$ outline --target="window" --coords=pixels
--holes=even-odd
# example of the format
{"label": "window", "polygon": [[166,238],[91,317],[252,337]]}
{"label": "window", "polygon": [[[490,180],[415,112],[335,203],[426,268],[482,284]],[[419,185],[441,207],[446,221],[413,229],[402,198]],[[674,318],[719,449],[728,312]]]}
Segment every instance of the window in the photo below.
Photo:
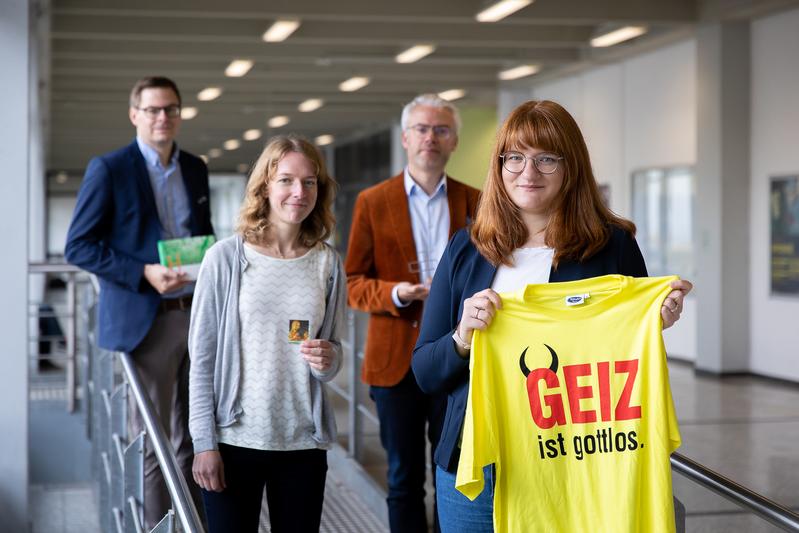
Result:
{"label": "window", "polygon": [[694,176],[692,167],[683,166],[679,167],[645,169],[632,173],[632,204],[633,220],[638,228],[637,239],[647,264],[649,274],[653,276],[677,274],[682,277],[694,278],[693,243],[692,237],[694,214]]}

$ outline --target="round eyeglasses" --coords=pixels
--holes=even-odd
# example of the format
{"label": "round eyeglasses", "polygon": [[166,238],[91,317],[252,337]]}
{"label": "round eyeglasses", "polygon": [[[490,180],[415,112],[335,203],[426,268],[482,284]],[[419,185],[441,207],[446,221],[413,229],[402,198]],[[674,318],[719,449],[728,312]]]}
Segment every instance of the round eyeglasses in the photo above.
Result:
{"label": "round eyeglasses", "polygon": [[174,104],[171,105],[163,107],[156,106],[140,108],[140,107],[135,108],[141,111],[150,119],[155,119],[160,115],[163,110],[168,118],[177,118],[181,113],[181,106]]}
{"label": "round eyeglasses", "polygon": [[443,139],[447,139],[452,135],[453,131],[451,127],[446,125],[437,125],[433,126],[425,124],[416,124],[408,127],[407,129],[415,132],[419,137],[426,137],[431,130],[435,137]]}
{"label": "round eyeglasses", "polygon": [[535,167],[541,174],[552,174],[557,170],[559,162],[565,158],[551,154],[545,153],[530,157],[516,151],[509,151],[500,155],[503,167],[508,171],[512,173],[520,173],[524,171],[528,159],[533,161]]}

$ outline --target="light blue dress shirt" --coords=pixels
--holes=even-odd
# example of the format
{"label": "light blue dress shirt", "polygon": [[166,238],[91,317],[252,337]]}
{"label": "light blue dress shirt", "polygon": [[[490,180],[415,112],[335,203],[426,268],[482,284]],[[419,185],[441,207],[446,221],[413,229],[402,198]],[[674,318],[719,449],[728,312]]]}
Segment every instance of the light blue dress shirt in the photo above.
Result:
{"label": "light blue dress shirt", "polygon": [[[144,158],[150,182],[153,192],[161,228],[161,240],[191,237],[190,222],[191,214],[188,195],[184,184],[179,161],[179,148],[174,144],[173,153],[166,167],[161,162],[158,152],[137,137],[137,144]],[[193,282],[177,290],[163,295],[164,298],[173,298],[187,295],[193,292],[194,286]]]}
{"label": "light blue dress shirt", "polygon": [[[442,176],[433,193],[429,196],[413,179],[406,166],[404,173],[404,184],[408,202],[414,242],[417,254],[417,261],[409,265],[409,269],[419,272],[419,278],[422,283],[429,283],[432,279],[440,259],[446,247],[449,238],[450,220],[449,206],[447,197],[446,174]],[[404,307],[410,304],[400,302],[396,286],[392,291],[392,298],[396,307]]]}

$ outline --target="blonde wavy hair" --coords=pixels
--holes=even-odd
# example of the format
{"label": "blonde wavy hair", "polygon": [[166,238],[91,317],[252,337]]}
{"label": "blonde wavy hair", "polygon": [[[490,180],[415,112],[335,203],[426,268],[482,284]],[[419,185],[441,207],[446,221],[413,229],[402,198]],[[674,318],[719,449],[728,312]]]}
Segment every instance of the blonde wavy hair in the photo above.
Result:
{"label": "blonde wavy hair", "polygon": [[239,212],[236,230],[247,242],[261,243],[269,227],[269,218],[270,206],[268,198],[268,184],[274,177],[280,160],[288,153],[293,152],[304,154],[316,167],[317,189],[317,197],[313,210],[301,223],[299,239],[303,246],[311,247],[328,238],[335,224],[335,218],[332,211],[332,205],[337,185],[335,181],[328,173],[322,156],[317,147],[304,138],[296,135],[281,135],[270,139],[252,169],[246,189],[245,197]]}

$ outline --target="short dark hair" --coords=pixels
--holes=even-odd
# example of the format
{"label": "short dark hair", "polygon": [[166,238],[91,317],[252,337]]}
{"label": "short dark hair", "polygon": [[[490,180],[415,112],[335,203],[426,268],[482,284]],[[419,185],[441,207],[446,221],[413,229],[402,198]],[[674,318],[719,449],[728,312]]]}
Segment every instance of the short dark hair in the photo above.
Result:
{"label": "short dark hair", "polygon": [[182,106],[181,96],[177,86],[174,81],[166,77],[158,76],[149,76],[138,80],[133,87],[130,94],[130,107],[136,108],[139,105],[141,92],[145,89],[150,88],[167,88],[172,90],[178,98],[178,105]]}

